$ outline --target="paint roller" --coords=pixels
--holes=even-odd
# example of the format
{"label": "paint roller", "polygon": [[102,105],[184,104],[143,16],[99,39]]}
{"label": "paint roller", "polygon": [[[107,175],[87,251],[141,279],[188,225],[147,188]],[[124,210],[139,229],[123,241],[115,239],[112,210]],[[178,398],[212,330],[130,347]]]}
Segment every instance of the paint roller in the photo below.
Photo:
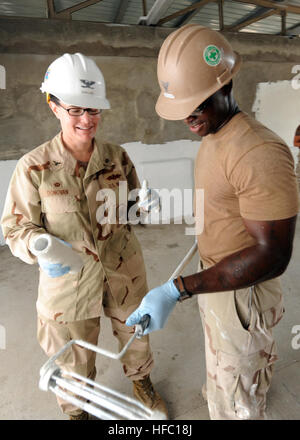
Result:
{"label": "paint roller", "polygon": [[75,274],[79,272],[83,266],[83,262],[80,256],[77,252],[73,250],[71,245],[56,237],[52,235],[45,233],[33,237],[30,241],[30,250],[40,261],[44,261],[48,263],[58,264],[62,264],[62,266],[70,266],[70,273]]}

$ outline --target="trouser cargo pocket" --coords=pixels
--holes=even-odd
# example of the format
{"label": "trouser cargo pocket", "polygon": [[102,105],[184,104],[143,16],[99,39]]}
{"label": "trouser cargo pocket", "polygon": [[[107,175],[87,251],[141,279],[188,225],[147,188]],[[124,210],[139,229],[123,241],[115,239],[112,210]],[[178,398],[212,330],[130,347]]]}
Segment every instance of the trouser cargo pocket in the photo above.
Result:
{"label": "trouser cargo pocket", "polygon": [[231,355],[218,350],[217,355],[217,366],[216,373],[218,385],[217,386],[219,390],[223,390],[225,398],[216,400],[220,405],[216,417],[234,419],[264,419],[265,415],[266,399],[266,394],[270,386],[273,369],[273,365],[276,359],[276,349],[274,343],[265,349],[246,356],[241,356]]}

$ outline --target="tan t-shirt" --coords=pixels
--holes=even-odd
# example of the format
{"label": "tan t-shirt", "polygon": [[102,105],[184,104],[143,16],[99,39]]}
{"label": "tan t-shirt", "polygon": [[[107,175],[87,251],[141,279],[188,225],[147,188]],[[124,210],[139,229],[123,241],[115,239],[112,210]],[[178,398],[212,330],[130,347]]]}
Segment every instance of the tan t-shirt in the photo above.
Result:
{"label": "tan t-shirt", "polygon": [[297,181],[294,169],[294,163],[292,155],[288,147],[281,138],[245,113],[241,112],[236,115],[217,133],[206,136],[202,142],[195,162],[195,189],[204,189],[204,213],[199,211],[203,209],[199,204],[195,206],[196,219],[204,214],[204,228],[202,233],[197,236],[199,252],[204,265],[211,266],[230,254],[255,244],[254,238],[250,236],[245,227],[242,218],[253,220],[269,221],[294,217],[299,211],[299,201]]}

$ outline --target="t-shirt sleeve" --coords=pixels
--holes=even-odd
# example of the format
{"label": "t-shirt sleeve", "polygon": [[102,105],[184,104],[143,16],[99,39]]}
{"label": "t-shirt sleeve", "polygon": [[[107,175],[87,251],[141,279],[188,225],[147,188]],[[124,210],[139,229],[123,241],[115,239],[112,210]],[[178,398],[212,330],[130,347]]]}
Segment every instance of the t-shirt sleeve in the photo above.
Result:
{"label": "t-shirt sleeve", "polygon": [[241,216],[250,220],[259,220],[264,221],[278,220],[293,217],[299,212],[299,196],[297,179],[294,168],[294,161],[288,146],[277,143],[266,143],[253,148],[242,156],[232,169],[229,179],[235,190],[237,197],[238,195]]}

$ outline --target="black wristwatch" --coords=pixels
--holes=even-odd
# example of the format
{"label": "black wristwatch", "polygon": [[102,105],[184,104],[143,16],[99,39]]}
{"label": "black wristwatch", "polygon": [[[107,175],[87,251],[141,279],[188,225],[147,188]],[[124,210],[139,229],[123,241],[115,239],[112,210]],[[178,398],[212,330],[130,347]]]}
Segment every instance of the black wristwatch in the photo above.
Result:
{"label": "black wristwatch", "polygon": [[180,296],[178,300],[179,301],[181,302],[189,298],[191,298],[192,294],[192,293],[187,291],[184,284],[183,280],[184,279],[180,276],[175,279],[174,280],[175,285],[179,291],[180,295]]}

